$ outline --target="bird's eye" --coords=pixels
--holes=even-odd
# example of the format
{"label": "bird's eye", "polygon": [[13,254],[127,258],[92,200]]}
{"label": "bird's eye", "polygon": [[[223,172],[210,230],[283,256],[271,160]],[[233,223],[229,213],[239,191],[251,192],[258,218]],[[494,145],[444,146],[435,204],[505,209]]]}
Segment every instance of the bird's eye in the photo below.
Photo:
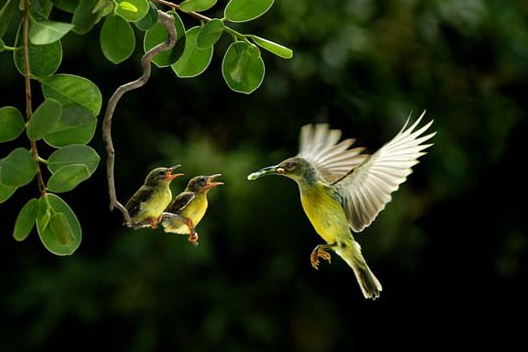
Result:
{"label": "bird's eye", "polygon": [[288,162],[284,164],[284,167],[289,170],[291,170],[295,168],[295,164],[292,162]]}
{"label": "bird's eye", "polygon": [[165,175],[165,171],[161,171],[158,173],[160,176],[164,176]]}

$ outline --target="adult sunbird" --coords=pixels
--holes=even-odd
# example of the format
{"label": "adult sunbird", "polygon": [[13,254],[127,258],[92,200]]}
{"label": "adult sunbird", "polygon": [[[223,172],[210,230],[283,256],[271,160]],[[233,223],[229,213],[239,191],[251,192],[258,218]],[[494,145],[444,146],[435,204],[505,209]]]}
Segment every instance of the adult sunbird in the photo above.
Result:
{"label": "adult sunbird", "polygon": [[370,269],[361,252],[361,247],[354,239],[352,232],[360,232],[370,225],[379,213],[391,199],[391,195],[412,171],[411,167],[418,163],[417,159],[424,154],[424,150],[433,144],[422,144],[433,137],[437,132],[421,136],[431,125],[433,120],[414,132],[425,113],[425,110],[415,123],[406,129],[410,117],[397,135],[372,155],[361,154],[365,148],[348,149],[356,139],[346,139],[338,143],[341,136],[341,130],[330,130],[327,124],[309,125],[302,127],[300,135],[300,150],[297,156],[287,159],[276,165],[264,168],[248,176],[248,180],[254,180],[267,175],[282,175],[294,180],[299,186],[302,207],[317,233],[325,240],[326,244],[316,246],[310,256],[312,266],[317,270],[320,258],[329,261],[331,257],[327,250],[334,251],[352,268],[365,298],[375,299],[379,297],[382,286]]}
{"label": "adult sunbird", "polygon": [[168,168],[162,167],[156,168],[149,172],[143,184],[128,201],[125,206],[131,218],[133,227],[141,227],[147,223],[153,228],[156,228],[162,218],[162,213],[172,200],[172,194],[169,185],[174,178],[185,175],[180,173],[172,174],[173,171],[182,165],[177,165]]}
{"label": "adult sunbird", "polygon": [[165,232],[189,235],[188,240],[196,246],[199,238],[195,228],[201,220],[205,214],[208,206],[207,194],[214,187],[225,184],[222,182],[212,182],[222,174],[215,174],[210,176],[196,176],[189,181],[185,190],[177,196],[163,214],[162,226]]}

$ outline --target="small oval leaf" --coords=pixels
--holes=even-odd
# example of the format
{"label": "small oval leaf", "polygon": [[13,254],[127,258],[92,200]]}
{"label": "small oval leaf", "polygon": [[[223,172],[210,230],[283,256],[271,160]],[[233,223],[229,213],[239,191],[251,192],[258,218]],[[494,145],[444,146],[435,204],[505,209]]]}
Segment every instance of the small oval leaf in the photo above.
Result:
{"label": "small oval leaf", "polygon": [[251,39],[259,46],[264,49],[282,58],[287,59],[291,59],[293,56],[293,51],[286,47],[276,43],[264,38],[259,37],[255,35],[250,35]]}
{"label": "small oval leaf", "polygon": [[94,83],[87,79],[82,77],[68,74],[56,74],[42,81],[41,85],[44,96],[49,99],[49,98],[57,100],[63,107],[74,104],[80,105],[89,110],[90,110],[94,117],[99,114],[102,104],[102,96],[100,90]]}
{"label": "small oval leaf", "polygon": [[62,108],[60,104],[56,100],[50,99],[46,99],[35,111],[28,123],[26,132],[28,137],[31,141],[35,141],[41,139],[49,132],[53,129],[56,123],[60,117],[62,112]]}
{"label": "small oval leaf", "polygon": [[0,183],[6,186],[17,187],[21,187],[31,182],[36,174],[36,165],[30,152],[24,148],[17,148],[11,152],[8,156],[1,160],[1,164]]}
{"label": "small oval leaf", "polygon": [[260,56],[258,48],[245,42],[239,41],[231,44],[224,57],[222,64],[222,73],[225,80],[229,87],[234,91],[241,93],[249,94],[258,88],[264,79],[265,71],[264,62]]}
{"label": "small oval leaf", "polygon": [[118,0],[118,6],[116,9],[116,14],[122,17],[129,22],[139,22],[142,18],[146,16],[149,10],[149,4],[147,0]]}
{"label": "small oval leaf", "polygon": [[23,116],[17,108],[11,106],[8,106],[0,108],[0,142],[5,142],[13,140],[17,138],[22,132],[24,130],[25,124]]}
{"label": "small oval leaf", "polygon": [[[7,186],[4,185],[0,182],[0,204],[4,203],[7,200],[12,196],[17,189],[17,187]],[[0,169],[0,179],[1,181],[1,167]]]}
{"label": "small oval leaf", "polygon": [[78,185],[82,182],[86,180],[90,177],[90,173],[88,169],[85,165],[81,164],[71,164],[60,169],[55,172],[49,179],[47,185],[47,189],[52,192],[58,193],[62,193],[70,191],[74,189]]}
{"label": "small oval leaf", "polygon": [[75,236],[71,227],[64,213],[55,213],[50,220],[50,227],[55,236],[59,242],[63,245],[68,246],[75,242]]}
{"label": "small oval leaf", "polygon": [[80,105],[69,105],[63,108],[61,116],[55,125],[52,131],[44,136],[44,141],[51,146],[58,148],[71,144],[87,144],[93,138],[97,124],[97,120],[90,112]]}
{"label": "small oval leaf", "polygon": [[220,38],[222,34],[224,29],[224,25],[222,21],[218,19],[213,19],[206,23],[201,29],[196,39],[196,44],[199,49],[206,49],[210,47],[215,45]]}
{"label": "small oval leaf", "polygon": [[72,255],[79,246],[82,240],[82,231],[78,220],[75,214],[67,204],[59,197],[53,194],[48,193],[46,196],[47,202],[52,209],[54,214],[60,213],[64,214],[73,234],[73,242],[67,245],[60,242],[49,224],[51,217],[49,211],[47,217],[48,221],[46,223],[46,215],[41,215],[41,206],[43,198],[39,202],[39,215],[37,218],[37,228],[41,241],[47,250],[56,255]]}
{"label": "small oval leaf", "polygon": [[[35,79],[41,80],[54,74],[60,66],[62,59],[62,47],[60,41],[56,41],[46,45],[35,45],[30,42],[28,46],[29,50],[29,61],[31,72],[31,77]],[[13,56],[16,68],[23,75],[25,75],[24,50],[15,50]],[[15,41],[17,47],[22,46],[22,26],[19,26]]]}
{"label": "small oval leaf", "polygon": [[117,64],[129,58],[133,52],[136,44],[134,32],[129,23],[119,16],[110,16],[105,20],[100,33],[100,42],[103,53],[107,59],[115,64]]}
{"label": "small oval leaf", "polygon": [[53,43],[59,40],[70,31],[74,27],[71,24],[62,22],[44,21],[40,22],[32,22],[30,26],[29,35],[30,40],[32,44],[39,45],[44,45]]}
{"label": "small oval leaf", "polygon": [[19,213],[16,220],[14,229],[13,234],[14,239],[18,241],[22,241],[27,238],[34,226],[38,215],[39,203],[38,199],[30,199],[23,207]]}
{"label": "small oval leaf", "polygon": [[146,15],[140,20],[141,21],[135,22],[136,27],[142,31],[146,31],[150,29],[157,23],[158,17],[158,11],[154,4],[153,3],[149,3],[149,9]]}
{"label": "small oval leaf", "polygon": [[3,6],[0,10],[0,38],[2,38],[6,32],[10,24],[14,14],[16,13],[17,9],[17,5],[18,1],[16,0],[7,0]]}
{"label": "small oval leaf", "polygon": [[218,0],[184,0],[180,5],[180,9],[185,12],[189,12],[193,11],[196,12],[205,11],[209,9],[215,5],[217,1]]}
{"label": "small oval leaf", "polygon": [[48,168],[51,173],[56,173],[60,169],[66,166],[74,164],[81,164],[87,167],[90,175],[95,171],[100,161],[100,157],[94,149],[88,146],[82,145],[69,145],[55,151],[48,159]]}
{"label": "small oval leaf", "polygon": [[75,11],[78,5],[81,0],[51,0],[54,6],[63,11],[68,12],[73,14]]}
{"label": "small oval leaf", "polygon": [[[178,58],[182,55],[186,42],[185,29],[182,21],[178,14],[173,11],[168,12],[176,19],[174,24],[176,31],[177,41],[174,47],[170,49],[159,53],[153,58],[152,62],[159,67],[166,67],[171,65],[178,60]],[[168,35],[167,31],[163,25],[157,22],[153,27],[146,32],[144,38],[144,50],[146,52],[166,40]]]}
{"label": "small oval leaf", "polygon": [[225,9],[224,14],[227,20],[231,21],[236,23],[249,21],[259,17],[266,13],[272,6],[275,0],[231,0],[227,5]]}
{"label": "small oval leaf", "polygon": [[196,39],[201,28],[197,26],[188,30],[186,34],[186,43],[184,51],[181,57],[172,66],[172,68],[179,78],[187,78],[194,77],[205,71],[211,62],[213,51],[213,46],[206,49],[199,49],[196,45]]}
{"label": "small oval leaf", "polygon": [[88,33],[101,18],[102,15],[100,10],[97,12],[96,8],[99,4],[100,0],[81,0],[73,13],[72,22],[74,26],[73,31],[78,34],[84,34]]}

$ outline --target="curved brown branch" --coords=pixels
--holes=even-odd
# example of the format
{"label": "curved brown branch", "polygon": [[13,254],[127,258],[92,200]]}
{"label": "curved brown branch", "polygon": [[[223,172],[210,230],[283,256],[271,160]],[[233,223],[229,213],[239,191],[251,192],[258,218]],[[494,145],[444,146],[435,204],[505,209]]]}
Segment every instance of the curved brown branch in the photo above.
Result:
{"label": "curved brown branch", "polygon": [[[185,12],[189,15],[202,21],[207,22],[211,20],[211,18],[197,12],[191,11],[189,12]],[[170,7],[175,10],[181,11],[180,6],[177,4],[168,1],[162,0],[154,0],[154,2]]]}
{"label": "curved brown branch", "polygon": [[176,42],[176,33],[174,25],[174,17],[168,14],[158,10],[158,21],[168,30],[168,36],[166,41],[156,46],[144,54],[141,60],[141,64],[143,71],[142,75],[138,79],[119,86],[109,100],[106,111],[102,128],[103,132],[103,138],[106,144],[107,158],[107,175],[110,203],[110,208],[112,211],[115,207],[122,212],[126,226],[132,227],[130,215],[127,210],[118,200],[116,194],[114,172],[115,156],[115,152],[112,139],[111,130],[112,118],[117,104],[124,94],[132,90],[142,87],[149,80],[151,73],[151,62],[154,56],[173,47]]}

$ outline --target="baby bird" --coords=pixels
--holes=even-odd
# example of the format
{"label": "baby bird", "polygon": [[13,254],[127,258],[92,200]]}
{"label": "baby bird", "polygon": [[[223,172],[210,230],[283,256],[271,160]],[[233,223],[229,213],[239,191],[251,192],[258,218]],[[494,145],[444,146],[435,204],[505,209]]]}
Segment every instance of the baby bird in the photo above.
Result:
{"label": "baby bird", "polygon": [[163,212],[172,199],[172,195],[169,186],[171,181],[178,176],[184,176],[180,173],[174,174],[171,173],[181,165],[177,165],[169,168],[161,167],[153,169],[146,178],[144,183],[134,195],[129,200],[125,206],[132,220],[132,227],[140,228],[146,223],[150,224],[151,228],[155,229],[161,220]]}
{"label": "baby bird", "polygon": [[221,174],[215,174],[210,176],[196,176],[189,181],[185,190],[177,196],[163,214],[162,226],[165,232],[189,235],[188,240],[196,246],[198,243],[198,235],[195,231],[195,228],[204,216],[208,206],[207,193],[214,187],[225,184],[222,182],[213,182],[215,178],[221,176]]}

